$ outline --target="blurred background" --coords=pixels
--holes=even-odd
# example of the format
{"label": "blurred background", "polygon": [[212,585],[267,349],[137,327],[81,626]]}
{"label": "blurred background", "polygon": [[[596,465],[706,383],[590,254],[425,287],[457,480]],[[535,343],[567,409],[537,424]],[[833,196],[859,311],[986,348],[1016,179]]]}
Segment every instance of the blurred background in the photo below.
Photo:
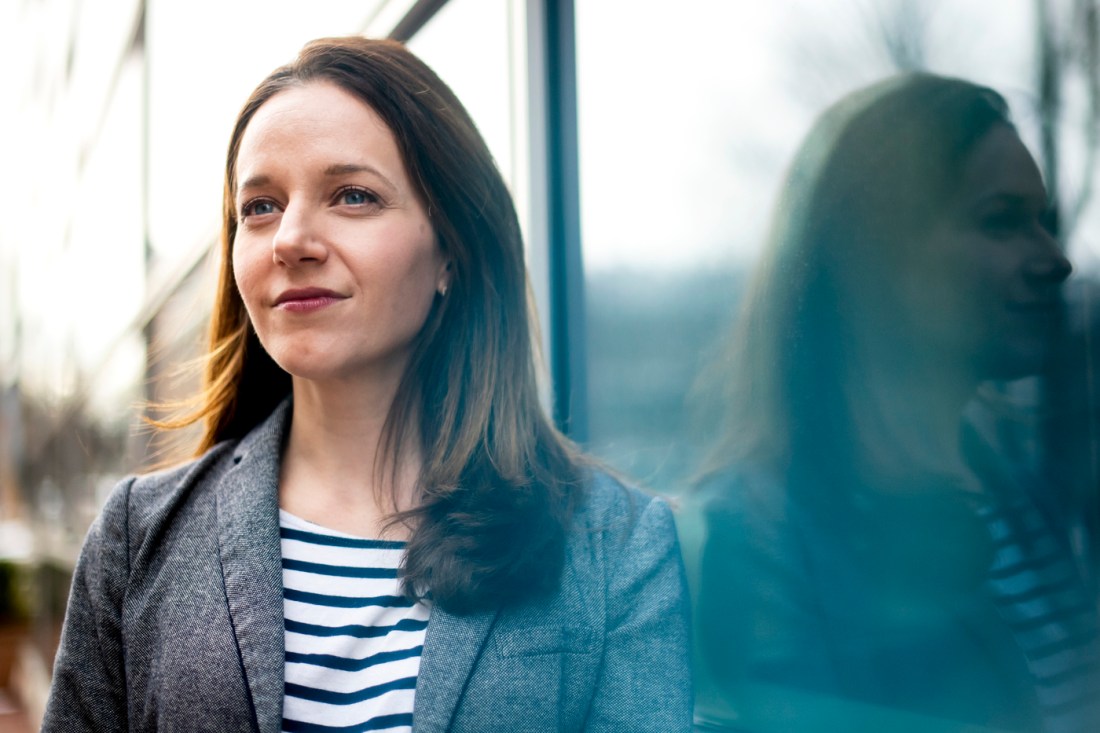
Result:
{"label": "blurred background", "polygon": [[[1094,193],[1100,137],[1100,46],[1097,3],[1090,0],[485,0],[4,0],[0,5],[0,58],[9,75],[0,142],[0,731],[30,730],[41,715],[71,572],[83,535],[116,480],[165,456],[141,423],[144,402],[185,396],[197,385],[178,368],[201,353],[210,301],[226,141],[237,110],[257,82],[314,36],[360,34],[403,39],[453,87],[470,109],[517,199],[542,326],[548,404],[564,431],[634,480],[661,493],[676,494],[689,482],[714,425],[706,394],[691,396],[700,368],[715,353],[736,310],[743,279],[759,251],[784,169],[818,112],[848,91],[899,70],[926,69],[991,85],[1009,99],[1019,131],[1039,162],[1060,211],[1059,237],[1077,269],[1071,289],[1086,293],[1100,254],[1100,214]],[[1075,451],[1095,463],[1095,440],[1086,431]],[[1020,410],[1037,410],[1040,399],[1019,384]]]}

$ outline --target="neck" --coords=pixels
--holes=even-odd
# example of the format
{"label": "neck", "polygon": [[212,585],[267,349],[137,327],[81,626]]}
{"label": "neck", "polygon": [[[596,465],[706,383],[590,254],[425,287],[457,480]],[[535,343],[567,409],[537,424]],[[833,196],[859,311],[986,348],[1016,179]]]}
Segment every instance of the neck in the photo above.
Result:
{"label": "neck", "polygon": [[908,359],[873,361],[874,366],[859,384],[850,386],[858,402],[867,406],[862,412],[857,409],[854,420],[857,433],[864,441],[862,474],[873,483],[897,484],[921,475],[965,476],[967,472],[959,447],[959,430],[963,409],[976,390],[979,382],[963,369],[951,367],[951,358],[938,358],[934,355],[910,354]]}
{"label": "neck", "polygon": [[[419,445],[406,445],[400,455],[394,455],[392,446],[384,444],[386,423],[396,390],[396,383],[390,389],[370,389],[312,382],[294,378],[292,422],[280,473],[280,506],[287,511],[324,526],[357,535],[401,538],[408,532],[401,526],[387,528],[388,520],[396,511],[407,510],[414,505],[420,462]],[[398,427],[410,436],[416,435],[415,424]]]}

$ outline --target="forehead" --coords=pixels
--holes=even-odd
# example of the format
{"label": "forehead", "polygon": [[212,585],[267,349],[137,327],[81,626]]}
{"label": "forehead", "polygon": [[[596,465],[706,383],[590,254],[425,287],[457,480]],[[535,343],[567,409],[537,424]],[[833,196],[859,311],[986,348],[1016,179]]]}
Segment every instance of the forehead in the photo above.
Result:
{"label": "forehead", "polygon": [[964,198],[983,198],[989,196],[1005,195],[1042,202],[1046,200],[1046,193],[1040,172],[1034,160],[1014,130],[1006,125],[997,124],[977,142],[967,158],[962,170],[960,180],[960,192]]}
{"label": "forehead", "polygon": [[404,166],[393,133],[373,108],[335,84],[324,80],[289,87],[277,93],[261,105],[249,122],[242,136],[235,165],[237,181],[241,181],[253,175],[271,174],[266,168],[294,163],[297,168],[315,162],[322,165],[336,163],[368,163],[389,175],[402,174]]}

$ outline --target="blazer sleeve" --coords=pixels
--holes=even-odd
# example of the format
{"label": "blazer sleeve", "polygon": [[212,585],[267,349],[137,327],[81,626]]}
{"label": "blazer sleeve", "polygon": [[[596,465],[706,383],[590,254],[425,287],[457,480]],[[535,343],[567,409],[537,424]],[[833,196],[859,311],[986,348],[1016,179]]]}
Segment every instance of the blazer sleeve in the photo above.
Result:
{"label": "blazer sleeve", "polygon": [[58,653],[55,662],[52,683],[41,731],[70,733],[84,731],[99,733],[128,730],[124,656],[121,631],[122,604],[129,572],[127,532],[127,507],[132,478],[118,486],[88,533],[75,569]]}
{"label": "blazer sleeve", "polygon": [[605,655],[585,728],[588,733],[629,731],[663,733],[691,730],[692,690],[690,666],[690,618],[686,580],[674,524],[668,505],[662,499],[652,499],[645,505],[629,533],[611,532],[615,555],[609,553]]}
{"label": "blazer sleeve", "polygon": [[[739,500],[708,501],[704,514],[706,542],[700,553],[699,586],[695,614],[699,658],[711,678],[730,696],[745,684],[754,683],[805,688],[828,694],[840,693],[840,679],[829,651],[829,632],[823,623],[818,601],[813,597],[814,584],[796,533],[784,513],[772,500],[760,500],[756,486],[738,485],[729,492]],[[828,554],[828,548],[819,546],[817,551]]]}

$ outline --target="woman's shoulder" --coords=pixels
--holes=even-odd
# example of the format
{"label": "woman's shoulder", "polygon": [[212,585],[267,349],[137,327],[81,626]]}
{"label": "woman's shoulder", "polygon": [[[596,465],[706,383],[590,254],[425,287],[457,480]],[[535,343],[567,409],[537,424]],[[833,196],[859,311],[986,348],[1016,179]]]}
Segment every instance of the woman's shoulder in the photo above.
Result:
{"label": "woman's shoulder", "polygon": [[210,494],[226,474],[241,464],[242,459],[253,453],[257,458],[251,461],[253,470],[260,466],[267,468],[276,462],[288,420],[288,408],[285,402],[242,438],[224,440],[211,447],[199,456],[167,468],[131,476],[119,482],[105,507],[105,514],[123,507],[131,523],[147,518],[154,523],[158,518],[172,516],[175,507],[199,494]]}
{"label": "woman's shoulder", "polygon": [[86,535],[76,569],[95,597],[116,606],[120,603],[132,574],[157,553],[167,535],[182,525],[204,522],[198,534],[210,537],[209,524],[199,517],[203,512],[179,510],[186,505],[194,507],[203,503],[193,501],[197,490],[208,484],[205,478],[231,455],[230,444],[214,446],[202,456],[175,467],[145,474],[135,474],[123,479],[116,484]]}
{"label": "woman's shoulder", "polygon": [[582,474],[582,497],[576,512],[578,523],[594,528],[633,525],[646,512],[669,512],[667,499],[659,495],[646,492],[601,467],[587,467]]}
{"label": "woman's shoulder", "polygon": [[745,464],[731,467],[704,477],[688,490],[683,501],[686,510],[710,514],[733,514],[764,519],[778,519],[789,511],[788,487],[777,471],[763,467]]}
{"label": "woman's shoulder", "polygon": [[582,595],[602,586],[601,596],[609,598],[608,613],[623,613],[625,608],[641,609],[669,605],[669,613],[680,614],[686,591],[678,537],[669,502],[666,498],[643,491],[611,473],[597,468],[587,468],[584,477],[585,492],[567,537],[567,568],[564,587],[580,587]]}
{"label": "woman's shoulder", "polygon": [[121,485],[128,485],[129,499],[130,506],[141,505],[156,505],[179,493],[191,490],[195,487],[208,484],[227,467],[233,463],[232,456],[239,441],[224,441],[213,446],[201,455],[171,466],[148,472],[134,474],[123,481]]}
{"label": "woman's shoulder", "polygon": [[97,520],[98,529],[109,532],[122,527],[132,543],[143,535],[158,535],[160,527],[178,515],[176,509],[193,498],[195,493],[211,490],[218,478],[233,462],[232,458],[236,441],[228,441],[215,445],[202,455],[174,466],[150,472],[133,474],[120,480],[109,494]]}
{"label": "woman's shoulder", "polygon": [[612,566],[620,566],[624,563],[644,563],[667,554],[679,554],[676,529],[669,501],[661,496],[645,492],[607,471],[597,468],[587,468],[584,477],[584,490],[581,501],[574,512],[567,539],[571,554],[588,557],[594,553],[604,558]]}

